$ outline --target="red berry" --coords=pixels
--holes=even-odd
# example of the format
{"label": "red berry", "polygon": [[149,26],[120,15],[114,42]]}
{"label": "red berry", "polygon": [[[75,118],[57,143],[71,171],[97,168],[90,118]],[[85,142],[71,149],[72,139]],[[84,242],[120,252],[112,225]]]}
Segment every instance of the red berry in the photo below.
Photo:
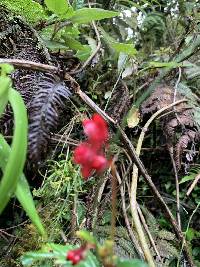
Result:
{"label": "red berry", "polygon": [[108,163],[106,158],[104,156],[100,155],[96,155],[93,160],[93,161],[92,167],[97,171],[102,171],[106,169],[107,165],[107,163]]}
{"label": "red berry", "polygon": [[85,249],[81,247],[81,248],[76,249],[68,251],[66,258],[67,260],[71,261],[73,265],[75,265],[81,261],[83,258],[84,260],[84,255]]}
{"label": "red berry", "polygon": [[88,136],[89,140],[89,142],[97,146],[100,145],[100,146],[107,141],[108,137],[108,130],[106,121],[98,114],[94,114],[91,120],[87,119],[83,121],[83,125],[85,134]]}
{"label": "red berry", "polygon": [[82,164],[87,164],[88,162],[92,162],[93,158],[95,154],[92,148],[87,143],[83,143],[79,145],[74,151],[74,159],[75,163]]}

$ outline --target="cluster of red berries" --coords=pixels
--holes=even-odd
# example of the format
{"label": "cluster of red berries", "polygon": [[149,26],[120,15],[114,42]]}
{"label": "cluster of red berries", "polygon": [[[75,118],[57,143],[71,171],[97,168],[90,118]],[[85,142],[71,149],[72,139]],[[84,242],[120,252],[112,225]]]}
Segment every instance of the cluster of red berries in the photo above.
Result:
{"label": "cluster of red berries", "polygon": [[82,176],[86,179],[91,175],[93,171],[101,172],[105,170],[109,165],[109,161],[106,158],[103,153],[103,150],[108,140],[108,127],[106,121],[98,114],[94,114],[91,119],[85,119],[82,124],[83,124],[84,132],[88,138],[87,141],[82,143],[75,149],[74,154],[74,162],[81,165],[81,170]]}
{"label": "cluster of red berries", "polygon": [[82,247],[72,250],[68,251],[66,258],[67,260],[71,261],[73,265],[75,265],[79,263],[79,262],[85,258],[86,251],[84,247]]}

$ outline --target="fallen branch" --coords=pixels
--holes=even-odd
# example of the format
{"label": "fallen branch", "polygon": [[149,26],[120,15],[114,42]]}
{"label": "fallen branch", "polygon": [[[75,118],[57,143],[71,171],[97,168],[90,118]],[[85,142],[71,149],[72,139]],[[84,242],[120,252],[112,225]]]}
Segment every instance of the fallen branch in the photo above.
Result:
{"label": "fallen branch", "polygon": [[21,69],[26,69],[38,71],[47,72],[59,72],[59,68],[51,65],[39,63],[27,60],[19,59],[14,59],[0,58],[0,64],[4,64],[3,63],[7,64],[11,64],[15,67]]}

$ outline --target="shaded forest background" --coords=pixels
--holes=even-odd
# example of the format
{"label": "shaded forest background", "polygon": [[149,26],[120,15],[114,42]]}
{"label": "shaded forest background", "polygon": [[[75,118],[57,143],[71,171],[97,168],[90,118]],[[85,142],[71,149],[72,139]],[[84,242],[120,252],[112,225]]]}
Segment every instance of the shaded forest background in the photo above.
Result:
{"label": "shaded forest background", "polygon": [[[96,1],[56,1],[0,0],[0,63],[11,63],[16,69],[11,75],[13,85],[22,96],[27,107],[29,124],[28,153],[24,172],[29,182],[37,210],[48,233],[48,243],[64,245],[69,243],[71,245],[80,244],[74,232],[84,229],[91,231],[101,245],[112,236],[114,243],[114,255],[126,259],[143,259],[151,266],[200,266],[200,185],[199,141],[200,137],[200,95],[199,91],[200,71],[200,4],[196,1],[175,0],[169,1],[132,1],[128,0]],[[46,240],[41,237],[14,197],[0,216],[0,266],[71,266],[61,254],[61,247],[52,247],[53,252],[60,251],[50,260],[46,255],[32,254],[27,256],[26,251],[36,251],[43,247],[47,250]],[[110,143],[107,152],[108,158],[115,158],[115,171],[109,169],[100,175],[95,173],[86,181],[81,177],[80,167],[73,162],[73,151],[85,138],[81,122],[86,118],[91,118],[94,113],[102,115],[109,125]],[[0,128],[8,143],[13,133],[13,117],[11,109],[8,105],[0,121]],[[116,266],[103,263],[91,253],[92,260],[76,266]],[[137,222],[137,217],[142,228],[151,257],[145,254]],[[115,230],[113,235],[113,221],[115,221]]]}

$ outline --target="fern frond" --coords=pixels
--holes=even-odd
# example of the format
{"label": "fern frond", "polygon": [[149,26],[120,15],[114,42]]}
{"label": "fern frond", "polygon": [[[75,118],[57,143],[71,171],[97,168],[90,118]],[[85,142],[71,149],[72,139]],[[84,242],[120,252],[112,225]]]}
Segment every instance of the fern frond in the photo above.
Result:
{"label": "fern frond", "polygon": [[29,135],[29,158],[33,161],[37,161],[41,159],[43,154],[47,151],[49,137],[51,132],[57,127],[59,114],[62,110],[64,106],[64,102],[70,95],[70,91],[68,87],[55,75],[49,74],[44,74],[40,76],[40,82],[34,86],[37,93],[32,100],[30,104],[30,115],[29,122],[30,120]]}
{"label": "fern frond", "polygon": [[192,64],[191,66],[185,69],[185,73],[188,80],[195,79],[199,79],[200,77],[200,66],[196,65],[197,64]]}

